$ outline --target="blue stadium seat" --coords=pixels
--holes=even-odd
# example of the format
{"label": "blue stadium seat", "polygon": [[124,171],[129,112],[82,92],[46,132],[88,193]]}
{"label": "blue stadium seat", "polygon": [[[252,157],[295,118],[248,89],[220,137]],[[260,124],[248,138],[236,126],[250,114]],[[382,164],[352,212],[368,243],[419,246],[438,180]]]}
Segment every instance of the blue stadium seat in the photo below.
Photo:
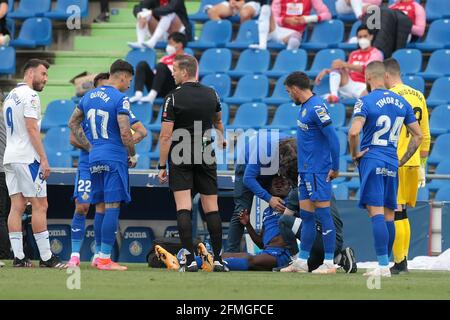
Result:
{"label": "blue stadium seat", "polygon": [[[79,13],[80,18],[84,18],[88,17],[89,13],[89,9],[88,0],[57,0],[55,9],[48,12],[44,13],[44,16],[50,19],[57,20],[66,20],[73,15]],[[70,6],[77,6],[77,9],[73,10]],[[71,10],[68,11],[69,7]]]}
{"label": "blue stadium seat", "polygon": [[[437,167],[436,166],[435,174],[445,175],[449,175],[450,173],[450,159],[446,158],[439,162],[439,163]],[[449,185],[449,181],[447,180],[438,179],[434,179],[426,186],[431,190],[436,190],[448,185]]]}
{"label": "blue stadium seat", "polygon": [[6,19],[6,26],[10,33],[11,40],[12,39],[14,39],[16,34],[15,30],[16,32],[15,20],[7,18]]}
{"label": "blue stadium seat", "polygon": [[154,238],[154,234],[152,229],[148,227],[127,227],[124,232],[121,246],[119,256],[119,261],[123,262],[140,263],[146,262],[146,254],[150,251]]}
{"label": "blue stadium seat", "polygon": [[263,75],[246,75],[239,80],[235,91],[233,96],[224,99],[225,102],[231,104],[240,104],[255,101],[259,101],[266,97],[267,97],[269,89],[269,81],[267,77]]}
{"label": "blue stadium seat", "polygon": [[336,200],[348,200],[349,195],[349,191],[347,186],[346,185],[342,183],[338,184],[334,184],[333,182],[332,186],[332,190]]}
{"label": "blue stadium seat", "polygon": [[284,82],[288,75],[284,75],[277,80],[272,96],[262,99],[262,102],[266,103],[268,105],[279,105],[285,103],[291,102],[292,101],[288,94],[284,84]]}
{"label": "blue stadium seat", "polygon": [[241,24],[237,35],[235,40],[226,44],[226,47],[232,49],[247,49],[251,43],[252,44],[258,43],[258,30],[257,21],[253,20],[249,20]]}
{"label": "blue stadium seat", "polygon": [[320,51],[315,55],[314,60],[310,69],[305,72],[309,77],[316,77],[321,70],[326,68],[330,68],[333,61],[337,59],[344,60],[345,62],[346,58],[345,52],[341,49],[325,49]]}
{"label": "blue stadium seat", "polygon": [[48,130],[44,138],[43,143],[46,151],[60,152],[73,151],[73,146],[69,143],[70,133],[70,129],[67,127],[53,127]]}
{"label": "blue stadium seat", "polygon": [[234,70],[227,71],[231,78],[236,78],[244,76],[244,75],[259,74],[263,73],[268,70],[270,62],[270,54],[268,50],[262,50],[246,49],[240,54],[239,59],[236,66]]}
{"label": "blue stadium seat", "polygon": [[133,113],[136,117],[142,124],[146,125],[150,124],[150,123],[152,119],[152,115],[153,111],[152,110],[152,106],[150,103],[136,102],[131,105],[131,109]]}
{"label": "blue stadium seat", "polygon": [[346,116],[346,112],[345,107],[342,103],[338,103],[336,104],[327,104],[328,109],[334,126],[336,128],[340,128],[345,126]]}
{"label": "blue stadium seat", "polygon": [[205,11],[205,6],[210,5],[215,5],[222,2],[222,0],[201,0],[199,8],[197,12],[193,14],[189,15],[189,19],[195,21],[204,22],[208,20],[209,20],[208,14]]}
{"label": "blue stadium seat", "polygon": [[49,235],[50,246],[52,253],[58,256],[61,260],[65,261],[70,259],[71,251],[72,251],[71,244],[71,226],[64,224],[48,224],[47,228]]}
{"label": "blue stadium seat", "polygon": [[441,77],[443,78],[438,78],[433,84],[429,95],[427,98],[427,106],[432,108],[441,104],[449,104],[450,102],[450,77]]}
{"label": "blue stadium seat", "polygon": [[433,21],[439,19],[446,18],[450,18],[450,2],[446,0],[427,0],[425,4],[425,9],[427,21]]}
{"label": "blue stadium seat", "polygon": [[[83,240],[80,252],[80,260],[83,261],[91,261],[92,258],[95,252],[95,237],[93,227],[93,225],[89,225],[86,229],[85,236]],[[115,241],[112,252],[111,258],[113,261],[117,261],[118,253],[118,246],[117,241]]]}
{"label": "blue stadium seat", "polygon": [[353,23],[353,24],[347,40],[345,43],[340,43],[338,44],[338,48],[346,50],[354,50],[358,49],[358,45],[357,42],[352,43],[349,41],[353,41],[355,40],[357,36],[356,34],[357,30],[361,24],[361,21],[358,20]]}
{"label": "blue stadium seat", "polygon": [[354,177],[349,180],[351,181],[346,182],[347,187],[350,189],[356,190],[360,188],[360,181],[359,177]]}
{"label": "blue stadium seat", "polygon": [[148,153],[151,151],[153,142],[152,133],[153,132],[149,131],[146,137],[143,138],[139,143],[135,145],[136,152],[140,154]]}
{"label": "blue stadium seat", "polygon": [[310,39],[308,42],[302,43],[301,48],[308,50],[318,50],[337,47],[339,43],[343,42],[344,30],[344,23],[339,20],[328,20],[315,25]]}
{"label": "blue stadium seat", "polygon": [[419,188],[418,191],[417,197],[417,201],[429,201],[430,197],[429,190],[427,186],[423,187],[425,188]]}
{"label": "blue stadium seat", "polygon": [[409,75],[405,75],[407,76],[402,76],[402,79],[403,83],[423,93],[425,92],[425,81],[421,76]]}
{"label": "blue stadium seat", "polygon": [[266,125],[268,118],[268,112],[267,105],[263,103],[243,103],[238,109],[236,113],[234,121],[232,125],[228,126],[228,128],[237,129],[257,129]]}
{"label": "blue stadium seat", "polygon": [[[450,49],[440,49],[442,50],[437,50],[433,52],[430,58],[426,68],[424,72],[418,72],[417,75],[421,76],[426,80],[434,80],[440,77],[446,76],[450,76]],[[449,32],[450,35],[450,29]]]}
{"label": "blue stadium seat", "polygon": [[138,161],[136,166],[135,169],[147,170],[150,169],[150,165],[151,163],[149,155],[147,153],[143,154],[140,153],[136,151],[138,153],[136,153],[138,157]]}
{"label": "blue stadium seat", "polygon": [[339,140],[340,150],[340,151],[339,155],[341,156],[346,154],[347,152],[347,144],[348,142],[346,133],[340,130],[337,130],[336,132]]}
{"label": "blue stadium seat", "polygon": [[50,166],[52,167],[71,168],[73,165],[72,153],[70,152],[64,152],[56,151],[46,150],[47,155]]}
{"label": "blue stadium seat", "polygon": [[52,25],[51,21],[47,18],[30,18],[25,20],[21,28],[18,38],[10,41],[10,45],[17,48],[35,48],[39,46],[50,46],[52,42]]}
{"label": "blue stadium seat", "polygon": [[203,26],[202,32],[198,41],[193,41],[188,43],[188,47],[195,49],[205,49],[209,48],[222,47],[231,40],[232,32],[232,26],[231,21],[225,20],[211,21],[206,22]]}
{"label": "blue stadium seat", "polygon": [[150,159],[154,159],[159,160],[160,150],[160,145],[159,138],[156,145],[154,148],[149,154]]}
{"label": "blue stadium seat", "polygon": [[148,125],[147,126],[148,129],[154,131],[159,131],[161,128],[161,121],[162,111],[163,107],[161,106],[159,109],[158,113],[155,120]]}
{"label": "blue stadium seat", "polygon": [[228,124],[229,120],[229,107],[227,103],[222,102],[221,104],[222,122],[225,127]]}
{"label": "blue stadium seat", "polygon": [[14,10],[14,4],[15,0],[8,0],[8,13],[13,12]]}
{"label": "blue stadium seat", "polygon": [[450,39],[448,35],[450,31],[450,20],[446,19],[444,20],[437,20],[432,22],[428,30],[426,38],[423,42],[416,43],[415,47],[423,51],[432,51],[445,48],[446,45],[450,45]]}
{"label": "blue stadium seat", "polygon": [[214,88],[222,100],[225,98],[229,97],[231,89],[231,78],[226,74],[210,74],[205,76],[204,76],[201,82],[203,84]]}
{"label": "blue stadium seat", "polygon": [[131,64],[135,69],[139,62],[143,61],[147,62],[151,69],[155,68],[156,62],[156,52],[152,49],[148,48],[145,48],[141,49],[133,49],[128,52],[125,58],[125,60]]}
{"label": "blue stadium seat", "polygon": [[329,80],[329,75],[325,75],[322,79],[319,84],[314,84],[313,89],[312,91],[318,96],[324,99],[329,93],[330,95]]}
{"label": "blue stadium seat", "polygon": [[446,133],[450,133],[450,105],[440,105],[434,109],[431,115],[429,124],[430,128],[431,135],[438,135]]}
{"label": "blue stadium seat", "polygon": [[41,131],[45,132],[49,129],[53,127],[67,126],[70,118],[73,112],[75,107],[75,103],[71,100],[55,100],[50,102],[47,107],[45,111],[44,118],[43,116],[41,127]]}
{"label": "blue stadium seat", "polygon": [[299,108],[300,107],[293,103],[284,103],[277,108],[271,124],[263,128],[286,130],[292,130],[296,128],[296,121],[298,116]]}
{"label": "blue stadium seat", "polygon": [[1,46],[0,49],[0,74],[14,75],[16,71],[16,52],[14,48],[10,47],[5,47]]}
{"label": "blue stadium seat", "polygon": [[307,61],[307,55],[306,51],[302,49],[292,50],[287,50],[285,49],[278,53],[274,65],[272,69],[264,72],[265,76],[277,78],[282,76],[288,74],[294,70],[304,71],[306,69]]}
{"label": "blue stadium seat", "polygon": [[448,150],[450,150],[450,133],[446,133],[448,134],[443,134],[438,136],[435,141],[430,155],[428,159],[428,163],[431,164],[437,164],[446,159],[448,159]]}
{"label": "blue stadium seat", "polygon": [[416,49],[399,49],[393,53],[392,57],[398,61],[402,75],[416,75],[421,70],[422,64],[422,54],[420,50]]}
{"label": "blue stadium seat", "polygon": [[8,17],[14,19],[25,19],[34,17],[43,16],[45,12],[49,11],[51,7],[51,0],[20,0],[18,8],[12,12],[8,13]]}
{"label": "blue stadium seat", "polygon": [[328,8],[333,18],[337,16],[338,15],[336,9],[335,2],[337,1],[333,0],[323,0],[323,2]]}
{"label": "blue stadium seat", "polygon": [[199,62],[199,72],[200,76],[202,76],[213,73],[225,73],[229,71],[231,67],[232,58],[232,54],[230,50],[225,48],[211,48],[203,52]]}
{"label": "blue stadium seat", "polygon": [[447,186],[440,188],[436,194],[435,199],[433,200],[438,201],[450,201],[450,187],[448,184]]}

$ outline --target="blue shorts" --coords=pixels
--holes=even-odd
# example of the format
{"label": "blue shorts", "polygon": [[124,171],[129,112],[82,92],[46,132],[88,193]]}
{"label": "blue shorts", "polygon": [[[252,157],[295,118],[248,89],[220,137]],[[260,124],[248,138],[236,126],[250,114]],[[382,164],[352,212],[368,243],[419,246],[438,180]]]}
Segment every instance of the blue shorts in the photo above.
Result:
{"label": "blue shorts", "polygon": [[386,207],[396,211],[397,207],[398,170],[396,166],[389,164],[382,160],[367,158],[362,158],[359,165],[360,181],[360,195],[359,208],[366,208],[367,205],[371,206]]}
{"label": "blue shorts", "polygon": [[298,184],[299,199],[300,201],[304,200],[319,201],[330,201],[332,196],[332,186],[331,182],[326,182],[328,174],[315,173],[299,173],[299,186]]}
{"label": "blue shorts", "polygon": [[91,175],[89,167],[79,167],[76,175],[75,182],[73,197],[78,203],[90,204],[92,199],[92,195],[91,190],[92,190],[91,181]]}
{"label": "blue shorts", "polygon": [[90,164],[90,168],[92,185],[92,199],[91,203],[95,204],[103,202],[106,203],[121,202],[125,202],[127,203],[131,201],[128,171],[128,166],[124,163],[113,161],[104,161],[100,162],[95,162]]}
{"label": "blue shorts", "polygon": [[258,255],[263,254],[267,254],[272,256],[276,258],[277,263],[277,267],[285,266],[286,265],[290,262],[291,258],[289,250],[287,248],[271,247],[267,247],[262,251],[258,253]]}

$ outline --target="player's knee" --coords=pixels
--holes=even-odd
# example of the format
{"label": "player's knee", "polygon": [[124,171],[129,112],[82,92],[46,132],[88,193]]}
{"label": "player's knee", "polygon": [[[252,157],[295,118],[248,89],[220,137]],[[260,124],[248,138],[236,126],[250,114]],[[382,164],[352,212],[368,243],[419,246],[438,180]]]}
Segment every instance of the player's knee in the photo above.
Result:
{"label": "player's knee", "polygon": [[87,214],[89,210],[89,204],[77,204],[75,210],[76,213],[83,215],[87,215]]}

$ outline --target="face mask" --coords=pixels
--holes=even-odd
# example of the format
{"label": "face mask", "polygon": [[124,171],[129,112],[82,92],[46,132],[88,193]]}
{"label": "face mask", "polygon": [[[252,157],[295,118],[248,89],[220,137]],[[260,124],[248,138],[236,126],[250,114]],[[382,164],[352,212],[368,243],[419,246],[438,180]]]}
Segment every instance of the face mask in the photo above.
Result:
{"label": "face mask", "polygon": [[176,48],[173,46],[169,44],[165,47],[167,48],[165,49],[167,54],[170,55],[175,54],[176,52]]}
{"label": "face mask", "polygon": [[369,39],[365,38],[360,38],[362,39],[358,39],[358,43],[360,48],[363,50],[367,49],[371,44],[371,41]]}

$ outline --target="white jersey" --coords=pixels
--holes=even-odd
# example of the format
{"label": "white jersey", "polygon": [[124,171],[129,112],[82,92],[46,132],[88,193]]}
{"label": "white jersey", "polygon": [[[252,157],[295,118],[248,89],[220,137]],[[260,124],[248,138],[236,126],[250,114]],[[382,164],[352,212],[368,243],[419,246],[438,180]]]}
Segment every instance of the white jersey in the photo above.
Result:
{"label": "white jersey", "polygon": [[38,94],[24,83],[20,83],[8,95],[4,103],[3,110],[7,136],[6,147],[4,157],[4,164],[17,163],[21,163],[30,164],[37,160],[39,162],[40,158],[32,144],[26,127],[25,118],[33,118],[38,120],[38,126],[40,130],[41,114],[40,100]]}

